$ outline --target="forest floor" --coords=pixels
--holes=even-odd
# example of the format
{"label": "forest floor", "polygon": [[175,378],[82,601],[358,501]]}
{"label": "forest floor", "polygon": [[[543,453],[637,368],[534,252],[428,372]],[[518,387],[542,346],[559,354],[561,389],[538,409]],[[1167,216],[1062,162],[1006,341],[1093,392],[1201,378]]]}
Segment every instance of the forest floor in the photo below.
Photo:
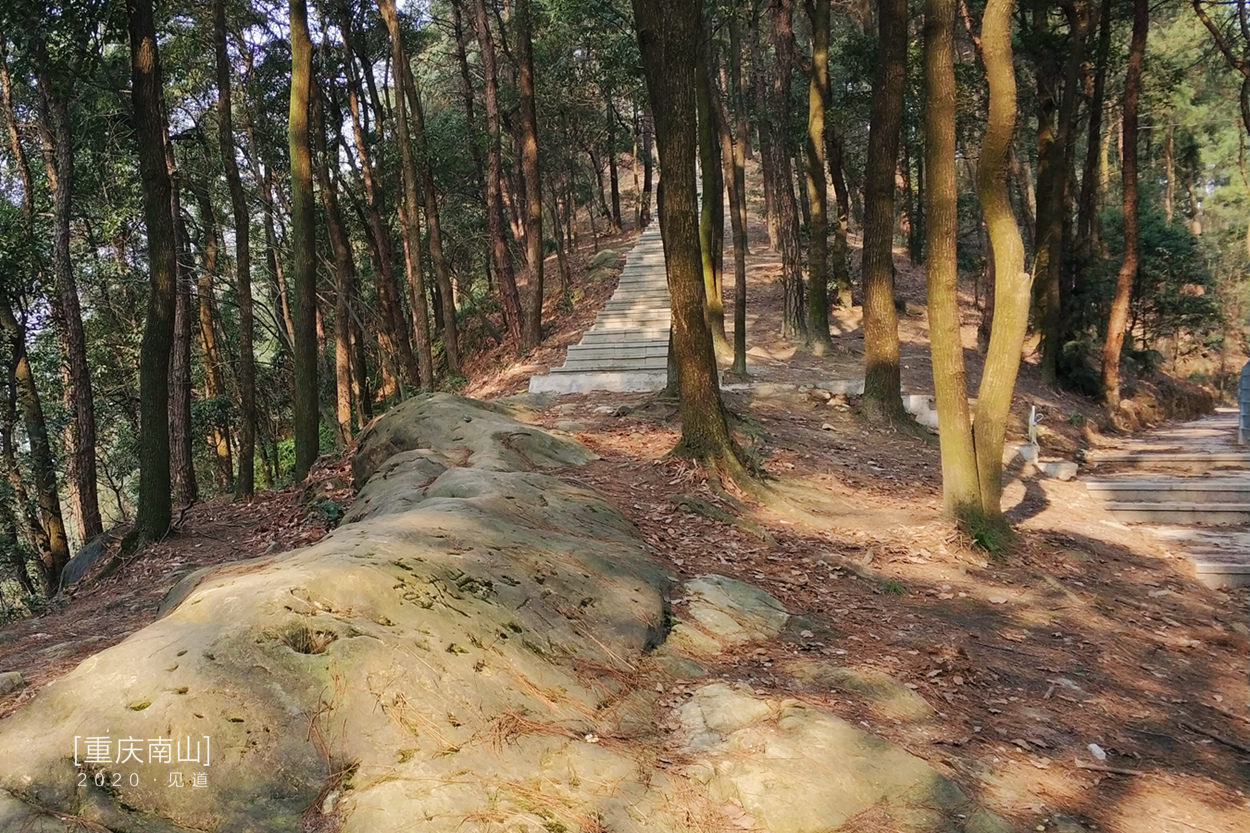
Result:
{"label": "forest floor", "polygon": [[[938,712],[928,723],[906,725],[887,718],[853,695],[819,698],[819,704],[901,745],[959,783],[979,801],[1027,829],[1064,830],[1059,813],[1093,830],[1133,833],[1250,833],[1249,590],[1214,591],[1195,583],[1181,558],[1135,527],[1118,523],[1076,482],[1013,476],[1004,500],[1020,534],[1006,555],[989,556],[941,515],[940,464],[935,438],[868,424],[843,397],[826,402],[796,385],[862,375],[862,340],[855,311],[839,314],[835,354],[812,358],[779,339],[778,265],[755,228],[749,272],[749,339],[754,376],[780,385],[725,396],[740,421],[741,438],[782,486],[811,488],[821,525],[762,508],[748,513],[767,536],[680,510],[669,498],[691,493],[733,512],[696,465],[666,455],[679,438],[676,405],[647,395],[586,394],[539,404],[532,421],[574,434],[601,459],[558,475],[596,488],[632,520],[657,559],[679,579],[717,572],[760,586],[810,622],[808,629],[727,654],[712,674],[768,692],[813,699],[785,669],[791,657],[824,655],[842,665],[889,674],[923,696]],[[282,551],[320,539],[328,524],[299,487],[262,495],[251,505],[211,502],[188,510],[177,535],[138,554],[105,580],[89,578],[38,616],[0,627],[0,670],[21,670],[29,685],[0,699],[1,717],[80,662],[151,621],[161,596],[189,569]],[[545,346],[517,363],[498,348],[479,353],[466,394],[489,399],[522,391],[530,375],[558,365],[615,287],[584,285],[589,244],[575,257],[573,309],[559,309],[553,292]],[[1100,442],[1093,403],[1042,386],[1035,364],[1025,362],[1011,432],[1020,439],[1030,406],[1039,407],[1044,449],[1070,459],[1079,448]],[[898,254],[900,295],[911,303],[900,317],[905,389],[930,392],[922,273]],[[343,506],[351,501],[346,458],[323,462],[311,480]],[[976,311],[968,303],[964,336],[975,344]],[[979,357],[968,350],[970,382],[979,378]],[[627,234],[600,244],[624,251],[632,238]]]}

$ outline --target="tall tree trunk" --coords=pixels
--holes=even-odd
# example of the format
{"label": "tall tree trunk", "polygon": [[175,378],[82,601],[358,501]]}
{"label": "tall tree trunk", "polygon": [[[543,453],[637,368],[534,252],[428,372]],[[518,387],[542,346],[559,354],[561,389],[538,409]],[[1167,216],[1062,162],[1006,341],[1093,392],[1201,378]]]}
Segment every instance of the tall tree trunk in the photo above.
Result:
{"label": "tall tree trunk", "polygon": [[1075,124],[1078,84],[1084,57],[1088,16],[1088,1],[1073,5],[1069,10],[1070,47],[1062,78],[1063,89],[1058,101],[1057,122],[1046,160],[1049,173],[1044,188],[1039,169],[1039,202],[1038,216],[1036,284],[1034,294],[1038,303],[1042,337],[1042,355],[1041,368],[1044,381],[1052,385],[1058,382],[1058,362],[1063,340],[1063,311],[1067,303],[1061,280],[1061,264],[1064,246],[1071,164],[1074,157]]}
{"label": "tall tree trunk", "polygon": [[[1101,0],[1099,14],[1099,31],[1087,134],[1087,142],[1078,207],[1078,246],[1084,261],[1089,262],[1097,247],[1093,238],[1097,232],[1099,184],[1101,180],[1100,157],[1105,101],[1106,78],[1109,59],[1111,28],[1112,0]],[[1078,324],[1083,327],[1083,320]]]}
{"label": "tall tree trunk", "polygon": [[193,268],[189,237],[181,207],[181,185],[174,161],[172,146],[166,133],[165,140],[166,161],[171,180],[171,210],[177,241],[177,263],[173,345],[170,359],[168,412],[170,439],[170,463],[174,506],[189,507],[198,499],[198,487],[194,466],[191,425],[191,404],[192,394],[191,361],[192,323],[190,283]]}
{"label": "tall tree trunk", "polygon": [[241,499],[250,500],[254,492],[256,417],[253,342],[254,321],[251,276],[250,215],[237,161],[233,126],[229,58],[227,49],[224,0],[213,0],[213,29],[215,56],[215,71],[218,90],[218,142],[231,200],[235,245],[236,295],[239,309],[238,381],[240,418],[238,448],[239,461],[236,494]]}
{"label": "tall tree trunk", "polygon": [[611,198],[612,219],[614,231],[619,233],[622,227],[622,220],[620,190],[617,155],[617,117],[610,93],[604,95],[606,104],[607,152]]}
{"label": "tall tree trunk", "polygon": [[825,176],[826,150],[826,101],[829,95],[828,56],[830,0],[813,0],[809,7],[812,36],[812,58],[808,94],[808,128],[806,140],[806,185],[810,215],[808,253],[809,288],[807,310],[807,342],[814,355],[823,355],[831,350],[827,268],[828,258],[827,182]]}
{"label": "tall tree trunk", "polygon": [[721,123],[722,156],[728,188],[735,277],[733,363],[729,373],[740,379],[748,378],[746,362],[746,258],[748,254],[747,207],[745,176],[745,156],[749,135],[749,127],[744,98],[741,64],[742,57],[740,30],[736,10],[730,10],[729,25],[728,89],[731,112],[726,112],[723,103],[717,105]]}
{"label": "tall tree trunk", "polygon": [[865,407],[875,420],[892,421],[903,418],[897,316],[894,304],[894,278],[893,253],[895,177],[906,74],[907,31],[906,0],[882,0],[878,13],[879,28],[876,76],[874,80],[868,151],[865,173],[865,213],[863,239],[864,330],[865,348]]}
{"label": "tall tree trunk", "polygon": [[849,309],[852,305],[852,288],[848,265],[849,249],[848,239],[849,221],[849,192],[844,171],[844,137],[840,125],[835,121],[831,124],[827,119],[825,135],[827,160],[835,195],[836,213],[834,217],[833,251],[832,255],[833,283],[835,293],[834,304]]}
{"label": "tall tree trunk", "polygon": [[958,193],[956,169],[956,88],[954,68],[954,28],[957,0],[926,0],[924,15],[924,94],[926,102],[924,132],[925,164],[929,182],[925,192],[925,263],[934,387],[939,422],[944,506],[947,512],[960,518],[979,508],[976,456],[970,420],[958,299],[957,244],[958,227]]}
{"label": "tall tree trunk", "polygon": [[[217,338],[217,328],[214,309],[214,278],[217,273],[219,239],[215,214],[208,189],[201,183],[192,183],[190,187],[198,205],[204,237],[203,265],[198,278],[198,319],[200,339],[204,357],[205,388],[209,399],[226,395],[224,368],[225,364]],[[230,426],[227,418],[211,427],[209,437],[217,461],[219,489],[232,490],[234,478],[230,439]]]}
{"label": "tall tree trunk", "polygon": [[1102,377],[1106,407],[1113,415],[1120,405],[1120,355],[1126,334],[1131,293],[1137,274],[1139,255],[1138,195],[1138,131],[1139,103],[1142,85],[1142,70],[1146,46],[1149,11],[1147,0],[1133,0],[1134,14],[1123,101],[1122,196],[1124,253],[1118,275],[1102,352]]}
{"label": "tall tree trunk", "polygon": [[340,25],[344,34],[348,83],[348,102],[352,120],[353,135],[365,194],[366,234],[368,240],[378,306],[377,336],[382,358],[383,384],[380,394],[384,397],[394,394],[397,374],[401,370],[408,383],[416,384],[418,375],[417,362],[409,339],[407,326],[402,313],[389,230],[382,218],[378,190],[366,138],[365,112],[359,97],[365,86],[356,67],[352,18],[345,8],[341,13]]}
{"label": "tall tree trunk", "polygon": [[[22,508],[32,541],[40,554],[40,570],[45,591],[54,591],[62,569],[70,557],[57,484],[57,471],[48,436],[47,424],[33,371],[27,354],[25,321],[17,318],[13,301],[6,290],[0,287],[0,330],[5,334],[9,364],[9,391],[5,404],[3,455],[16,501]],[[35,219],[33,179],[27,158],[19,136],[4,48],[0,43],[0,114],[8,126],[11,153],[22,185],[22,212],[27,233],[33,236]],[[16,460],[13,439],[16,401],[21,403],[23,420],[30,449],[30,462],[40,515],[35,518]],[[17,578],[27,592],[34,593],[24,562],[13,564]]]}
{"label": "tall tree trunk", "polygon": [[295,445],[293,479],[298,483],[306,478],[319,453],[319,410],[316,323],[316,218],[313,189],[309,127],[312,45],[309,33],[305,0],[290,0],[292,70],[288,130],[292,202],[291,227],[294,300],[293,322],[294,326],[293,354],[294,388],[292,400],[294,441]]}
{"label": "tall tree trunk", "polygon": [[522,349],[532,349],[542,341],[542,314],[544,297],[543,278],[544,246],[543,242],[542,195],[532,49],[533,12],[531,0],[516,0],[515,7],[517,73],[520,111],[519,133],[521,166],[524,183],[525,209],[524,226],[529,288],[529,307],[526,313],[522,336]]}
{"label": "tall tree trunk", "polygon": [[75,154],[69,121],[67,98],[69,93],[42,72],[38,78],[40,129],[43,143],[46,172],[53,199],[53,244],[52,261],[56,292],[51,299],[55,321],[66,360],[65,407],[74,416],[66,431],[67,478],[82,540],[89,540],[103,532],[97,492],[96,436],[93,387],[87,357],[86,340],[70,249],[71,220]]}
{"label": "tall tree trunk", "polygon": [[464,99],[466,124],[475,176],[474,180],[478,185],[476,192],[484,195],[486,190],[484,169],[475,114],[475,100],[471,69],[468,60],[468,45],[472,36],[467,30],[464,24],[463,0],[452,0],[452,19],[457,61],[461,79],[461,94]]}
{"label": "tall tree trunk", "polygon": [[791,161],[789,134],[790,114],[790,91],[794,52],[793,13],[793,0],[771,0],[771,26],[776,62],[772,78],[771,101],[765,111],[771,114],[768,124],[770,135],[768,144],[771,155],[773,209],[776,214],[777,233],[782,259],[783,309],[782,336],[801,341],[806,338],[806,312],[801,260],[798,208],[794,193],[794,176]]}
{"label": "tall tree trunk", "polygon": [[729,432],[719,389],[711,335],[704,314],[696,189],[697,125],[695,96],[697,54],[700,49],[701,0],[633,0],[635,24],[659,147],[662,181],[659,212],[673,312],[671,353],[675,357],[682,429],[681,451],[736,475],[742,472]]}
{"label": "tall tree trunk", "polygon": [[432,351],[425,283],[419,260],[420,239],[419,220],[420,208],[419,191],[420,185],[409,127],[406,87],[410,72],[403,47],[394,0],[378,0],[378,6],[390,37],[390,49],[396,93],[393,97],[403,185],[403,211],[400,216],[409,256],[409,281],[416,352],[422,388],[432,389],[434,382]]}
{"label": "tall tree trunk", "polygon": [[1163,197],[1165,220],[1165,224],[1170,226],[1173,220],[1175,197],[1175,181],[1176,177],[1174,125],[1168,124],[1165,131],[1163,154],[1164,154],[1165,184]]}
{"label": "tall tree trunk", "polygon": [[168,411],[168,377],[173,338],[177,266],[176,239],[171,204],[172,189],[164,151],[165,124],[161,104],[163,85],[151,0],[128,0],[127,4],[132,73],[133,124],[138,152],[149,252],[149,295],[140,355],[140,411],[139,474],[138,503],[133,530],[123,543],[123,552],[133,552],[144,543],[162,538],[169,529],[172,511]]}
{"label": "tall tree trunk", "polygon": [[316,169],[319,188],[326,217],[327,235],[332,249],[335,271],[334,343],[335,349],[335,420],[336,438],[342,447],[350,443],[352,436],[350,329],[351,301],[357,279],[356,267],[349,240],[345,232],[341,208],[339,203],[337,178],[330,175],[331,159],[337,160],[338,142],[327,148],[323,97],[320,91],[313,98],[314,133],[317,155]]}
{"label": "tall tree trunk", "polygon": [[442,227],[434,181],[433,170],[425,128],[424,113],[419,90],[409,68],[405,65],[406,81],[416,139],[418,170],[421,180],[431,265],[439,298],[438,309],[445,354],[449,371],[454,374],[460,374],[460,343],[455,304],[455,293],[442,241]]}
{"label": "tall tree trunk", "polygon": [[645,229],[650,223],[652,215],[653,175],[653,156],[654,120],[649,112],[644,112],[642,118],[642,132],[643,184],[639,216],[639,229]]}
{"label": "tall tree trunk", "polygon": [[699,226],[702,272],[705,301],[705,316],[712,335],[714,349],[718,356],[729,355],[730,349],[725,329],[723,294],[723,205],[724,181],[721,165],[722,161],[718,133],[713,111],[713,98],[715,92],[712,86],[710,44],[706,44],[698,53],[696,75],[696,102],[698,125],[698,150],[700,177],[700,213]]}
{"label": "tall tree trunk", "polygon": [[[23,587],[31,596],[38,592],[51,596],[56,587],[49,581],[48,574],[54,560],[47,530],[30,499],[26,486],[26,479],[17,461],[14,436],[17,417],[18,382],[15,376],[15,367],[11,361],[5,364],[6,376],[6,388],[0,407],[0,455],[12,493],[14,506],[5,519],[15,539],[19,529],[35,550],[36,560],[31,566],[16,546],[9,553],[9,560]],[[0,513],[10,509],[9,501],[0,501]],[[36,567],[33,575],[29,572],[28,566]],[[63,555],[68,561],[68,546]]]}
{"label": "tall tree trunk", "polygon": [[[273,312],[279,335],[287,350],[294,354],[295,326],[287,289],[287,283],[280,253],[275,220],[276,208],[272,169],[266,166],[262,174],[258,177],[261,184],[263,222],[266,240],[266,265],[276,308]],[[254,137],[249,136],[249,145],[254,146]]]}
{"label": "tall tree trunk", "polygon": [[982,514],[994,520],[1001,519],[1002,447],[1027,324],[1031,275],[1025,271],[1023,240],[1010,202],[1007,184],[1008,161],[1017,112],[1016,82],[1011,47],[1011,13],[1014,0],[988,0],[983,18],[981,41],[989,88],[988,115],[978,171],[978,192],[988,231],[996,283],[994,321],[976,405],[973,426]]}
{"label": "tall tree trunk", "polygon": [[522,341],[522,311],[503,223],[503,196],[501,132],[498,98],[498,75],[493,37],[490,28],[485,0],[475,0],[475,20],[484,77],[484,101],[487,131],[486,209],[493,267],[507,327],[511,336],[519,345]]}
{"label": "tall tree trunk", "polygon": [[[8,293],[0,293],[0,328],[5,332],[11,381],[22,411],[23,422],[30,451],[30,467],[40,515],[38,526],[41,533],[38,538],[44,558],[43,571],[53,592],[59,584],[60,575],[70,556],[57,487],[56,468],[50,446],[45,418],[34,375],[26,351],[26,328],[16,319]],[[23,483],[15,490],[20,503],[25,503]]]}

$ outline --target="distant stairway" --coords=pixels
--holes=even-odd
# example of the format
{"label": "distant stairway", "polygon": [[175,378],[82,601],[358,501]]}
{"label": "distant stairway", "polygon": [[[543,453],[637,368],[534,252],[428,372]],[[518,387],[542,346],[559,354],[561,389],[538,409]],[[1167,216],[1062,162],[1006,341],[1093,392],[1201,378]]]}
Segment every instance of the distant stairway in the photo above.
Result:
{"label": "distant stairway", "polygon": [[653,223],[640,237],[628,256],[615,293],[578,344],[569,347],[564,365],[545,374],[531,377],[529,388],[530,393],[570,394],[594,391],[643,392],[663,389],[667,378],[668,338],[671,316],[663,247],[657,223]]}
{"label": "distant stairway", "polygon": [[1151,434],[1123,448],[1096,450],[1085,458],[1097,471],[1108,470],[1106,475],[1085,481],[1089,494],[1100,500],[1117,521],[1150,525],[1153,534],[1177,546],[1193,563],[1200,580],[1211,586],[1238,586],[1250,584],[1250,531],[1211,528],[1250,525],[1250,454],[1236,450],[1236,412],[1222,409],[1213,416]]}

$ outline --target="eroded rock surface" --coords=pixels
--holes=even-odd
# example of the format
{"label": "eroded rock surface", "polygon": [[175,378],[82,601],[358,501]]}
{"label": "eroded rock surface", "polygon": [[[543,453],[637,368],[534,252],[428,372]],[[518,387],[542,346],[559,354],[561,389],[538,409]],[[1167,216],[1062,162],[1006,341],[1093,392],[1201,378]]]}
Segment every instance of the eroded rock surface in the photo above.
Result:
{"label": "eroded rock surface", "polygon": [[[540,472],[592,459],[581,445],[513,421],[496,408],[446,395],[432,395],[402,404],[365,432],[355,468],[361,494],[345,524],[314,547],[228,566],[186,579],[159,620],[50,685],[0,727],[0,830],[75,831],[80,820],[118,832],[381,830],[691,831],[728,826],[781,833],[833,830],[863,812],[887,812],[903,831],[979,830],[971,820],[993,820],[923,762],[819,709],[714,682],[701,682],[678,704],[659,693],[708,673],[703,661],[727,647],[776,636],[790,612],[757,588],[713,575],[672,589],[623,516],[594,493]],[[679,628],[704,639],[703,648],[676,640],[657,652],[670,620],[665,598],[684,597]],[[108,738],[109,760],[90,761],[90,738]],[[161,760],[161,739],[174,745],[170,761]]]}

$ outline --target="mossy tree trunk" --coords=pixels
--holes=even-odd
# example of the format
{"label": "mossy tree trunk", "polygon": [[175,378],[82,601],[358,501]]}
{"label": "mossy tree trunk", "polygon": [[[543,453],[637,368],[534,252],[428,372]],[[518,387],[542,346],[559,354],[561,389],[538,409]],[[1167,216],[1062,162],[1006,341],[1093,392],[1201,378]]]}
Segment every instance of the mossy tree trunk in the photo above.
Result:
{"label": "mossy tree trunk", "polygon": [[1134,14],[1123,101],[1123,117],[1121,158],[1124,255],[1118,274],[1102,352],[1102,378],[1106,406],[1111,413],[1118,409],[1120,401],[1120,357],[1128,325],[1131,291],[1137,275],[1139,252],[1138,195],[1138,125],[1143,63],[1146,46],[1149,10],[1146,0],[1134,0]]}
{"label": "mossy tree trunk", "polygon": [[523,349],[532,349],[542,341],[542,316],[544,296],[544,256],[541,177],[532,47],[533,13],[531,0],[515,0],[517,77],[520,102],[519,141],[525,205],[524,210],[524,233],[529,287],[529,305],[526,311],[522,342]]}
{"label": "mossy tree trunk", "polygon": [[421,243],[419,221],[421,206],[419,195],[420,183],[408,118],[407,87],[407,57],[404,49],[394,0],[378,0],[378,6],[389,35],[391,60],[394,68],[394,115],[397,142],[400,148],[403,211],[399,214],[409,256],[407,260],[413,330],[421,386],[428,390],[434,387],[432,349],[425,281],[420,262]]}
{"label": "mossy tree trunk", "polygon": [[235,250],[236,296],[239,310],[238,381],[240,414],[238,448],[238,473],[236,481],[236,494],[243,499],[250,499],[254,492],[255,444],[256,431],[255,372],[253,350],[253,302],[251,284],[251,254],[250,243],[251,219],[237,161],[233,125],[230,66],[227,48],[224,0],[213,0],[212,4],[215,63],[214,69],[218,91],[218,142],[230,195],[234,227]]}
{"label": "mossy tree trunk", "polygon": [[903,418],[897,313],[895,309],[893,256],[895,179],[906,76],[907,31],[906,0],[881,0],[878,11],[879,31],[876,75],[874,80],[864,190],[865,194],[862,275],[864,294],[865,383],[864,401],[867,414],[876,421],[890,422]]}
{"label": "mossy tree trunk", "polygon": [[151,0],[128,0],[127,7],[131,63],[135,137],[138,153],[149,254],[149,295],[140,352],[140,422],[138,503],[133,531],[124,543],[123,550],[130,553],[146,542],[163,538],[170,526],[172,508],[168,406],[169,394],[168,379],[173,340],[177,267],[176,240],[171,204],[171,183],[165,157],[161,67]]}
{"label": "mossy tree trunk", "polygon": [[715,117],[713,99],[716,94],[712,83],[710,45],[706,45],[699,50],[698,58],[696,99],[698,118],[698,150],[701,182],[700,213],[699,227],[706,316],[717,355],[728,355],[730,349],[726,333],[723,298],[723,210],[725,183],[722,167],[722,154]]}
{"label": "mossy tree trunk", "polygon": [[675,357],[682,433],[679,451],[736,474],[742,470],[730,437],[719,389],[711,334],[705,319],[696,189],[697,119],[695,95],[697,54],[700,49],[701,0],[632,0],[646,84],[654,118],[662,178],[659,210],[672,308],[672,352]]}
{"label": "mossy tree trunk", "polygon": [[807,326],[807,345],[814,355],[823,355],[833,349],[829,331],[827,183],[825,176],[826,150],[826,103],[829,93],[828,58],[830,0],[814,0],[808,5],[812,34],[811,69],[808,88],[808,126],[805,148],[805,177],[809,211]]}
{"label": "mossy tree trunk", "polygon": [[1031,276],[1024,268],[1024,246],[1010,201],[1007,181],[1010,150],[1017,112],[1017,94],[1011,42],[1011,13],[1014,0],[989,0],[983,16],[981,42],[989,89],[987,122],[977,174],[978,192],[990,242],[995,280],[994,319],[977,401],[973,423],[981,511],[990,518],[1001,519],[1002,461],[1003,442],[1028,319]]}
{"label": "mossy tree trunk", "polygon": [[925,262],[934,388],[939,421],[944,507],[957,517],[979,507],[976,458],[971,428],[958,302],[956,243],[958,231],[956,156],[956,90],[954,70],[954,28],[957,0],[926,0],[924,18],[925,165],[928,177],[924,210],[926,218]]}
{"label": "mossy tree trunk", "polygon": [[292,319],[294,327],[293,361],[294,387],[292,403],[295,450],[293,478],[298,482],[306,477],[319,452],[319,425],[316,314],[316,218],[313,189],[309,127],[312,45],[309,33],[305,0],[291,0],[289,7],[291,27],[292,75],[289,109],[288,138],[291,173],[291,237],[294,304]]}

